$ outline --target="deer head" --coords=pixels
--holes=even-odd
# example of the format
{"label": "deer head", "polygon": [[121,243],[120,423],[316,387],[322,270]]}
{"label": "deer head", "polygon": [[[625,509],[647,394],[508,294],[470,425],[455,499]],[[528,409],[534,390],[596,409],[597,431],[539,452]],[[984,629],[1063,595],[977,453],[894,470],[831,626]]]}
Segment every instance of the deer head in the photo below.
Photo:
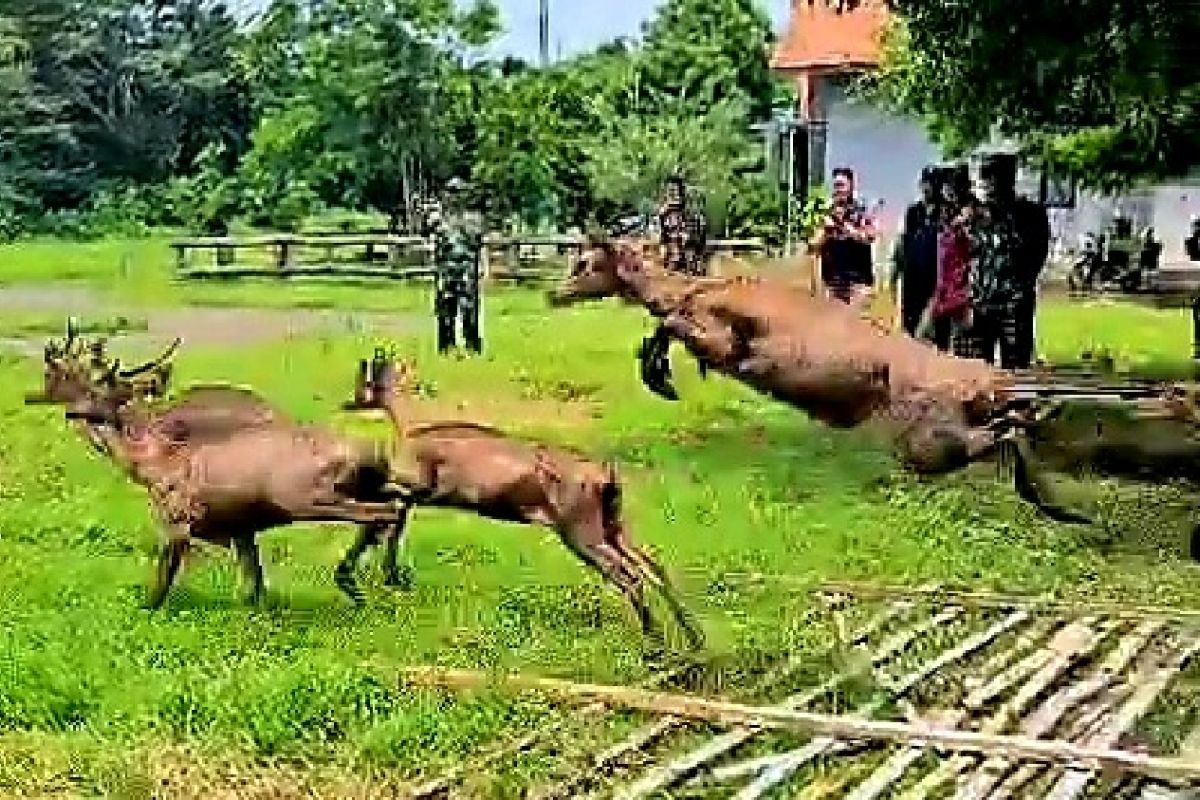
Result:
{"label": "deer head", "polygon": [[548,301],[552,306],[561,307],[583,301],[619,295],[625,291],[630,282],[644,274],[644,263],[640,249],[631,242],[625,241],[616,243],[600,238],[591,241],[575,262],[569,276],[548,293]]}

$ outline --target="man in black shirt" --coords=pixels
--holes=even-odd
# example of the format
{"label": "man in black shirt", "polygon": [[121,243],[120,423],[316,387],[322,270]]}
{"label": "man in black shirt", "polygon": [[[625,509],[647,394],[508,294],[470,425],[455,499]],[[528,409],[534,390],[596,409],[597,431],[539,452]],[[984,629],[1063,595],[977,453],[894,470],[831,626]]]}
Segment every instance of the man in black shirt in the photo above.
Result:
{"label": "man in black shirt", "polygon": [[897,281],[901,289],[899,301],[903,329],[911,336],[915,336],[920,320],[932,297],[937,282],[937,240],[940,227],[940,201],[942,178],[942,170],[930,164],[923,169],[920,180],[920,199],[907,207],[900,237],[896,249],[891,284],[894,297]]}

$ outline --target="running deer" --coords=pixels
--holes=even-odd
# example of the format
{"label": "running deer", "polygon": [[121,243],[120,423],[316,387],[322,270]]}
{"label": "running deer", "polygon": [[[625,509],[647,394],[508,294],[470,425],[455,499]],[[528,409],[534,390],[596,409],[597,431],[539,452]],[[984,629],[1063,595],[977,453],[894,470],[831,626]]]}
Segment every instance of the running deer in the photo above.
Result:
{"label": "running deer", "polygon": [[257,537],[262,531],[299,522],[348,522],[360,525],[359,536],[337,568],[337,585],[356,603],[363,599],[352,575],[362,555],[388,531],[399,532],[404,506],[403,493],[391,483],[388,457],[380,446],[345,439],[316,426],[267,424],[226,431],[223,436],[177,438],[153,413],[121,391],[113,391],[119,368],[115,364],[102,381],[68,407],[67,417],[84,422],[109,456],[134,480],[146,488],[166,535],[149,601],[150,608],[162,606],[190,545],[198,540],[235,548],[253,602],[261,599],[264,587]]}
{"label": "running deer", "polygon": [[670,607],[673,617],[695,648],[703,647],[704,635],[679,598],[664,569],[644,548],[633,542],[621,510],[621,482],[615,463],[601,464],[559,448],[520,441],[496,429],[471,422],[452,421],[413,423],[404,397],[411,394],[412,366],[387,360],[371,378],[371,398],[387,414],[395,430],[398,452],[393,462],[393,480],[405,489],[414,507],[429,506],[458,509],[494,520],[544,527],[555,531],[568,549],[623,594],[634,609],[644,634],[657,640],[663,633],[654,622],[646,595],[647,586],[657,590]]}

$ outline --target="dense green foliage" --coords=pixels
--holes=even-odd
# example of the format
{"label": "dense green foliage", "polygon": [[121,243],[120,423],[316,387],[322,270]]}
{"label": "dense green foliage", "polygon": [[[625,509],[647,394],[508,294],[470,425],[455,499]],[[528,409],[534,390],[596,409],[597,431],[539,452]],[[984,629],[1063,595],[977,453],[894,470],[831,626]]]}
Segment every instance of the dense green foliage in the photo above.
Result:
{"label": "dense green foliage", "polygon": [[477,200],[498,225],[588,227],[621,212],[649,211],[663,177],[678,168],[699,185],[721,230],[778,232],[783,198],[754,167],[762,152],[749,126],[767,118],[783,96],[768,67],[771,21],[753,0],[672,0],[661,7],[640,46],[617,41],[544,70],[482,56],[502,24],[491,0],[467,4],[432,0],[274,0],[258,18],[240,25],[219,1],[189,0],[182,2],[22,2],[0,11],[0,233],[29,229],[58,233],[128,232],[163,223],[216,233],[236,222],[287,229],[327,208],[381,211],[395,228],[405,224],[417,198],[455,176],[472,179]]}
{"label": "dense green foliage", "polygon": [[883,93],[904,110],[918,114],[948,149],[959,152],[986,140],[993,131],[1021,140],[1033,157],[1096,188],[1115,189],[1137,180],[1178,176],[1200,162],[1200,70],[1197,66],[1197,44],[1200,40],[1200,4],[1175,0],[1057,0],[1025,3],[985,0],[951,3],[940,0],[890,0],[897,13],[888,48],[888,65],[880,77]]}

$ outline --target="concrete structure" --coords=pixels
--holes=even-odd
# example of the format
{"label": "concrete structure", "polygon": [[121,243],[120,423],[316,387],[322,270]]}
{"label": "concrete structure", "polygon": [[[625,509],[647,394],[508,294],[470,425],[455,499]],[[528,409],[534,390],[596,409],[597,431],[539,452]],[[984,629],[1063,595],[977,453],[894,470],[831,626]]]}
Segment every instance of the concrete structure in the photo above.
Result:
{"label": "concrete structure", "polygon": [[[939,150],[916,121],[900,118],[848,98],[844,87],[857,75],[877,67],[881,56],[881,36],[889,19],[884,0],[793,0],[791,18],[772,60],[773,69],[795,81],[798,91],[798,115],[816,134],[810,138],[810,177],[813,183],[825,183],[832,167],[845,164],[857,169],[860,189],[869,201],[883,201],[880,217],[886,235],[878,255],[885,255],[905,207],[916,194],[916,182],[922,165],[942,159]],[[1138,228],[1151,224],[1165,245],[1164,259],[1180,259],[1190,214],[1200,214],[1200,174],[1189,180],[1151,188],[1120,199],[1081,195],[1077,209],[1051,212],[1059,249],[1074,248],[1082,232],[1106,226],[1118,206],[1133,217]]]}

